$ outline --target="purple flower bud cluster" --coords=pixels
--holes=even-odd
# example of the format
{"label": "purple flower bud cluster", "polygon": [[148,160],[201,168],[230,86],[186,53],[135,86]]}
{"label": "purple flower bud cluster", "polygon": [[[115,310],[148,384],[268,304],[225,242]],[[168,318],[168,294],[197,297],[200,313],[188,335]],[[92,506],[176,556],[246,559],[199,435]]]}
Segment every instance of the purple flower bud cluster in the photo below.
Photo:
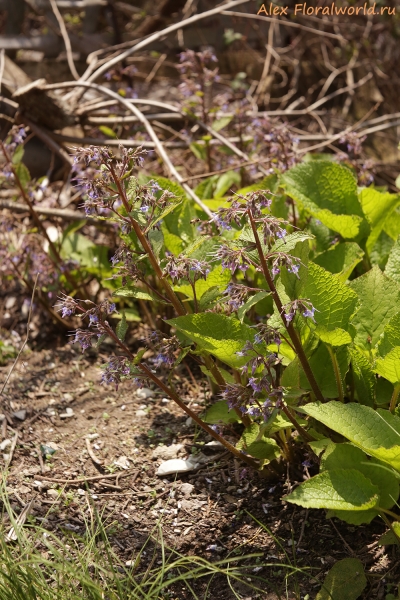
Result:
{"label": "purple flower bud cluster", "polygon": [[180,63],[177,67],[181,76],[181,83],[178,88],[183,98],[191,101],[188,105],[191,109],[202,105],[205,101],[204,94],[204,90],[211,87],[215,83],[219,82],[218,68],[212,69],[211,66],[217,62],[217,59],[211,50],[205,50],[201,52],[196,52],[190,49],[180,54]]}
{"label": "purple flower bud cluster", "polygon": [[297,312],[300,312],[304,318],[310,318],[315,324],[315,313],[317,310],[312,304],[309,300],[303,299],[298,299],[288,303],[283,307],[283,311],[284,315],[287,325],[292,322]]}
{"label": "purple flower bud cluster", "polygon": [[295,165],[298,160],[295,150],[298,143],[298,139],[292,135],[287,124],[265,117],[252,119],[247,125],[245,129],[245,133],[252,138],[251,147],[251,154],[255,154],[257,158],[262,159],[264,167],[269,169],[272,174],[277,170],[284,171]]}
{"label": "purple flower bud cluster", "polygon": [[145,276],[143,272],[138,265],[138,256],[131,251],[126,244],[123,243],[111,258],[112,266],[117,268],[117,271],[113,278],[122,277],[122,284],[125,285],[139,280],[143,281]]}
{"label": "purple flower bud cluster", "polygon": [[169,369],[173,367],[177,359],[177,355],[180,349],[180,343],[176,336],[171,336],[170,338],[166,338],[160,331],[153,331],[148,337],[148,341],[153,346],[157,353],[151,360],[156,368],[165,367]]}
{"label": "purple flower bud cluster", "polygon": [[235,248],[229,245],[221,245],[217,250],[213,252],[212,256],[215,261],[221,261],[221,264],[224,269],[229,269],[233,275],[237,270],[241,271],[245,273],[251,264],[252,264],[244,248],[240,249]]}
{"label": "purple flower bud cluster", "polygon": [[17,147],[24,143],[27,135],[26,129],[22,126],[18,126],[14,125],[10,130],[8,136],[6,140],[3,144],[6,155],[6,162],[2,166],[1,170],[0,175],[4,177],[11,182],[13,181],[14,177],[10,162],[14,154]]}
{"label": "purple flower bud cluster", "polygon": [[265,258],[269,259],[272,265],[271,270],[272,277],[275,278],[281,271],[282,266],[286,267],[288,272],[294,274],[300,280],[299,272],[301,265],[298,258],[292,256],[286,253],[282,252],[270,252]]}
{"label": "purple flower bud cluster", "polygon": [[119,356],[112,356],[105,365],[102,366],[103,371],[101,379],[102,384],[116,384],[116,390],[118,390],[118,386],[122,380],[129,378],[131,371],[127,358]]}
{"label": "purple flower bud cluster", "polygon": [[254,292],[258,292],[263,291],[260,289],[252,288],[245,285],[234,283],[230,283],[222,294],[227,297],[224,300],[224,305],[227,309],[227,312],[230,313],[236,311],[243,305],[247,298],[250,293]]}
{"label": "purple flower bud cluster", "polygon": [[177,281],[185,279],[193,283],[200,279],[206,279],[211,269],[207,262],[183,256],[169,256],[163,271],[165,275],[169,275],[173,281]]}

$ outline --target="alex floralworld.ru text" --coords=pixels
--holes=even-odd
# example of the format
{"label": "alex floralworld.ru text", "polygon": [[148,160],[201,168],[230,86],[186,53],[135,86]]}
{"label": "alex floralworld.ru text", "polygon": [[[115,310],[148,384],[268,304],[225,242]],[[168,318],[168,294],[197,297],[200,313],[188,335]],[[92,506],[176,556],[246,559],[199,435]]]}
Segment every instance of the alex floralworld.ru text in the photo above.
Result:
{"label": "alex floralworld.ru text", "polygon": [[[358,16],[381,15],[387,14],[391,16],[396,15],[396,8],[387,6],[377,6],[376,2],[372,5],[366,2],[361,6],[338,6],[334,2],[325,6],[310,6],[306,3],[301,3],[295,4],[293,11],[294,15],[300,14],[309,16],[314,15],[330,16],[337,15]],[[276,6],[271,2],[261,6],[256,15],[277,16],[288,16],[289,6]]]}

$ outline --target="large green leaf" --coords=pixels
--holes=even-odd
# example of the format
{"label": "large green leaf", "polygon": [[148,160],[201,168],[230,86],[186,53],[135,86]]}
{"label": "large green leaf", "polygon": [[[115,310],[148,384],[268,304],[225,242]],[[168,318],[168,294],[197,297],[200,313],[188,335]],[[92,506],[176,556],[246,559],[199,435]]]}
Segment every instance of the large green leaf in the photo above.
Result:
{"label": "large green leaf", "polygon": [[367,585],[367,580],[364,573],[364,568],[362,563],[359,559],[353,558],[347,558],[337,562],[329,571],[325,579],[321,589],[316,596],[316,600],[357,600]]}
{"label": "large green leaf", "polygon": [[208,408],[203,418],[206,423],[213,424],[223,423],[227,424],[234,423],[239,421],[239,417],[234,410],[229,409],[227,402],[224,400],[222,400],[217,402]]}
{"label": "large green leaf", "polygon": [[[337,384],[331,358],[327,348],[324,344],[320,344],[316,350],[309,359],[309,364],[319,387],[324,397],[329,398],[338,398],[338,393]],[[307,390],[311,389],[309,382],[301,366],[299,359],[296,357],[286,368],[283,373],[281,381],[282,386],[286,388]],[[346,345],[335,349],[335,354],[342,380],[344,380],[349,364],[349,354]]]}
{"label": "large green leaf", "polygon": [[287,501],[308,508],[324,508],[334,510],[357,511],[366,511],[378,505],[379,499],[379,491],[378,487],[372,484],[362,473],[355,469],[337,469],[335,470],[325,471],[309,479],[296,488],[292,493],[284,498]]}
{"label": "large green leaf", "polygon": [[338,244],[326,251],[318,255],[313,261],[320,266],[339,277],[340,281],[345,282],[348,278],[356,266],[358,264],[362,261],[364,254],[363,250],[355,242],[345,242]]}
{"label": "large green leaf", "polygon": [[[386,509],[390,509],[396,503],[399,493],[399,480],[395,473],[386,467],[382,462],[375,459],[368,459],[365,453],[360,449],[350,443],[338,444],[331,443],[326,449],[321,458],[321,471],[339,469],[355,469],[359,471],[375,485],[379,488],[380,506]],[[373,508],[363,513],[356,514],[352,511],[335,511],[334,515],[349,523],[356,524],[367,523],[371,521],[378,513],[377,509]]]}
{"label": "large green leaf", "polygon": [[352,370],[352,374],[354,385],[358,400],[361,404],[372,407],[374,406],[375,399],[376,377],[370,362],[363,352],[362,352],[356,347],[349,348]]}
{"label": "large green leaf", "polygon": [[385,326],[377,347],[379,356],[383,357],[396,347],[400,346],[400,312],[396,313]]}
{"label": "large green leaf", "polygon": [[295,166],[282,175],[282,183],[288,195],[297,201],[301,207],[329,228],[340,233],[345,238],[353,238],[366,231],[367,226],[357,194],[356,178],[350,169],[342,165],[328,161],[312,161]]}
{"label": "large green leaf", "polygon": [[253,341],[255,333],[253,329],[246,325],[241,323],[235,318],[209,312],[210,313],[200,313],[178,317],[167,322],[203,348],[227,364],[234,367],[241,366],[247,362],[250,358],[237,356],[237,352],[242,351],[246,341]]}
{"label": "large green leaf", "polygon": [[361,306],[351,321],[356,330],[355,344],[364,349],[369,350],[376,345],[388,321],[399,311],[400,289],[398,285],[383,274],[380,269],[376,266],[365,274],[349,283],[350,288],[356,292],[360,300]]}
{"label": "large green leaf", "polygon": [[[200,278],[195,284],[196,296],[198,300],[211,288],[216,287],[222,292],[227,286],[230,281],[231,277],[230,271],[222,268],[219,264],[208,274],[206,280]],[[189,284],[185,284],[183,285],[177,285],[173,287],[175,291],[185,294],[188,298],[193,299],[193,287]]]}
{"label": "large green leaf", "polygon": [[214,198],[220,198],[224,196],[226,192],[229,192],[232,186],[240,184],[241,179],[240,174],[235,171],[229,171],[219,176],[214,193]]}
{"label": "large green leaf", "polygon": [[91,273],[100,277],[104,277],[111,273],[111,269],[108,257],[108,248],[104,245],[99,245],[95,244],[85,236],[76,232],[72,232],[64,238],[61,245],[60,254],[62,258],[76,260],[82,268]]}
{"label": "large green leaf", "polygon": [[400,419],[386,410],[373,410],[372,408],[355,403],[343,404],[335,401],[331,401],[325,404],[319,403],[310,403],[301,408],[301,411],[321,422],[328,427],[345,437],[370,455],[390,465],[400,472]]}
{"label": "large green leaf", "polygon": [[302,296],[310,300],[316,309],[315,320],[318,326],[322,326],[327,330],[333,330],[338,328],[347,330],[350,319],[356,308],[358,301],[357,294],[347,286],[340,282],[339,279],[318,265],[310,261],[308,268],[308,277],[302,292]]}
{"label": "large green leaf", "polygon": [[387,192],[381,192],[371,187],[360,190],[359,197],[363,211],[370,225],[371,231],[366,244],[367,251],[370,252],[384,227],[385,221],[400,203],[400,194],[394,194]]}
{"label": "large green leaf", "polygon": [[394,280],[400,285],[400,235],[391,249],[385,268],[385,274]]}
{"label": "large green leaf", "polygon": [[376,362],[376,372],[381,376],[388,380],[394,384],[400,384],[400,346],[397,346],[390,351],[384,358],[378,358]]}

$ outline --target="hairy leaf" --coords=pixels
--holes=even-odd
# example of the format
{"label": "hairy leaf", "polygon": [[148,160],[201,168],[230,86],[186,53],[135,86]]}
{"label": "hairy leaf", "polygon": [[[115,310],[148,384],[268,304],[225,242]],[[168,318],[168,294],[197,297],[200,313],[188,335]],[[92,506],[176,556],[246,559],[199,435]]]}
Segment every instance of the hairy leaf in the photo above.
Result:
{"label": "hairy leaf", "polygon": [[321,589],[316,596],[316,600],[357,600],[367,585],[367,580],[364,573],[364,568],[362,563],[359,559],[353,558],[347,558],[337,562],[328,573],[325,579]]}
{"label": "hairy leaf", "polygon": [[385,326],[389,321],[399,310],[400,292],[400,287],[393,281],[384,275],[378,267],[374,267],[364,275],[350,282],[349,286],[358,295],[361,306],[353,318],[352,323],[357,332],[354,340],[355,344],[368,351],[376,345],[383,331]]}
{"label": "hairy leaf", "polygon": [[340,280],[344,283],[348,278],[356,266],[362,261],[364,254],[363,250],[355,242],[345,242],[337,244],[333,247],[322,253],[313,259],[314,262],[328,271],[338,276]]}
{"label": "hairy leaf", "polygon": [[355,403],[343,404],[335,401],[331,401],[325,404],[317,403],[311,403],[302,407],[301,411],[321,422],[328,427],[345,437],[368,454],[390,465],[400,472],[400,419],[386,410],[379,409],[375,411],[372,408]]}
{"label": "hairy leaf", "polygon": [[236,353],[242,350],[246,342],[254,339],[255,333],[253,329],[234,318],[209,312],[211,313],[201,313],[183,316],[166,321],[171,325],[183,333],[189,338],[194,341],[202,348],[206,350],[230,366],[234,367],[243,365],[248,361],[249,357],[240,357]]}
{"label": "hairy leaf", "polygon": [[362,473],[355,469],[334,469],[336,470],[325,471],[307,480],[296,488],[292,493],[285,497],[286,501],[308,508],[324,508],[334,510],[365,511],[378,505],[379,499],[379,491],[378,487],[372,484]]}

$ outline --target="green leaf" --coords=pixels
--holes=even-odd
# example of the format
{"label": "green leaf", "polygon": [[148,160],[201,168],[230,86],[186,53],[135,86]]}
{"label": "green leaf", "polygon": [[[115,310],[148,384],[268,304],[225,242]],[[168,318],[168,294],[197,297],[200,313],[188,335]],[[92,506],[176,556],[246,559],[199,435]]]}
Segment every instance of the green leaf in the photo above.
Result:
{"label": "green leaf", "polygon": [[378,358],[376,362],[376,372],[381,376],[387,379],[393,384],[400,384],[400,346],[394,348],[383,358]]}
{"label": "green leaf", "polygon": [[234,410],[229,409],[227,402],[224,400],[217,402],[208,408],[203,419],[206,423],[211,424],[217,424],[221,423],[228,424],[232,423],[239,422],[239,418]]}
{"label": "green leaf", "polygon": [[148,236],[150,242],[154,253],[158,260],[164,244],[164,237],[162,231],[157,229],[153,229],[155,230],[149,231]]}
{"label": "green leaf", "polygon": [[340,233],[345,238],[353,238],[366,231],[367,225],[357,195],[357,183],[353,172],[345,166],[327,161],[312,161],[295,166],[282,175],[282,183],[288,195],[298,202],[300,208],[305,210],[329,228]]}
{"label": "green leaf", "polygon": [[179,184],[168,179],[160,176],[146,177],[147,181],[154,181],[158,183],[162,190],[168,191],[174,194],[177,199],[182,200],[186,198],[186,193],[182,187]]}
{"label": "green leaf", "polygon": [[356,335],[354,339],[355,344],[364,349],[369,350],[376,345],[387,323],[398,311],[400,296],[400,288],[397,284],[382,273],[378,266],[376,266],[364,275],[350,282],[349,287],[358,295],[361,305],[358,311],[352,319],[352,324],[356,330]]}
{"label": "green leaf", "polygon": [[[124,311],[125,317],[128,322],[132,322],[134,321],[139,322],[143,321],[142,320],[136,308],[125,308]],[[116,319],[121,319],[123,315],[116,313],[118,314],[113,314],[113,318]]]}
{"label": "green leaf", "polygon": [[253,341],[255,333],[253,329],[248,326],[241,323],[235,318],[209,312],[210,313],[200,313],[178,317],[167,321],[172,326],[196,343],[202,348],[215,356],[228,365],[234,367],[241,366],[247,362],[249,358],[236,356],[236,352],[242,351],[246,341]]}
{"label": "green leaf", "polygon": [[334,510],[365,511],[378,505],[379,497],[379,492],[378,487],[372,484],[371,481],[356,469],[337,469],[335,470],[325,471],[309,479],[300,485],[289,495],[284,498],[287,501],[301,506],[305,508],[322,508]]}
{"label": "green leaf", "polygon": [[26,166],[22,163],[19,163],[14,166],[14,169],[16,176],[19,180],[23,188],[26,190],[31,179],[31,177],[29,171]]}
{"label": "green leaf", "polygon": [[279,457],[281,453],[278,445],[273,439],[269,438],[262,438],[261,440],[255,441],[247,447],[247,453],[256,458],[265,461],[270,462],[275,459]]}
{"label": "green leaf", "polygon": [[383,357],[396,347],[400,345],[400,312],[396,313],[385,326],[377,347],[379,356]]}
{"label": "green leaf", "polygon": [[[331,443],[326,449],[325,453],[321,456],[321,471],[340,469],[355,469],[359,471],[375,485],[378,487],[380,500],[379,506],[386,509],[390,509],[397,501],[399,494],[399,480],[395,473],[380,461],[373,458],[369,460],[363,451],[350,443],[338,444]],[[334,515],[349,523],[354,524],[368,523],[377,516],[378,510],[373,508],[368,511],[356,514],[352,510],[348,513],[345,511],[334,511]]]}
{"label": "green leaf", "polygon": [[329,332],[324,326],[318,326],[315,330],[316,335],[324,342],[332,346],[336,347],[352,343],[352,338],[348,332],[340,328],[337,328]]}
{"label": "green leaf", "polygon": [[[218,265],[208,274],[206,279],[198,279],[195,284],[196,295],[197,299],[201,298],[210,288],[217,287],[220,292],[224,291],[230,281],[231,277],[230,271],[222,268],[222,266]],[[185,284],[183,285],[175,285],[173,289],[178,292],[185,294],[188,298],[193,299],[193,290],[191,284]]]}
{"label": "green leaf", "polygon": [[215,120],[212,124],[212,129],[217,132],[221,130],[227,126],[232,120],[234,116],[224,116],[220,118]]}
{"label": "green leaf", "polygon": [[370,225],[371,231],[367,241],[366,248],[369,254],[380,234],[384,227],[385,221],[400,203],[400,195],[387,192],[381,192],[371,187],[360,190],[359,197],[363,211]]}
{"label": "green leaf", "polygon": [[214,197],[214,191],[217,181],[219,177],[217,174],[212,176],[205,179],[196,187],[194,191],[197,196],[202,200],[209,199]]}
{"label": "green leaf", "polygon": [[316,600],[357,600],[367,585],[367,580],[364,573],[364,568],[362,563],[359,559],[353,558],[347,558],[337,562],[328,573],[325,579],[321,589],[316,596]]}
{"label": "green leaf", "polygon": [[386,275],[395,281],[400,285],[400,235],[393,246],[389,254],[388,260],[385,267],[385,275]]}
{"label": "green leaf", "polygon": [[116,329],[116,333],[118,338],[120,341],[124,341],[128,328],[127,320],[126,318],[125,311],[121,311],[122,315],[121,319],[117,325]]}
{"label": "green leaf", "polygon": [[345,437],[368,454],[390,465],[400,472],[400,419],[386,410],[379,409],[375,411],[372,408],[355,403],[344,404],[334,401],[323,404],[319,403],[310,403],[304,406],[299,410],[314,418],[333,430]]}
{"label": "green leaf", "polygon": [[110,128],[106,126],[102,125],[97,128],[103,133],[103,134],[110,138],[117,139],[118,137],[116,133]]}
{"label": "green leaf", "polygon": [[205,161],[207,157],[207,154],[205,145],[201,145],[198,143],[194,142],[189,145],[190,149],[196,158],[200,159]]}
{"label": "green leaf", "polygon": [[313,259],[314,262],[328,271],[338,276],[343,283],[347,280],[357,264],[358,264],[362,261],[364,254],[363,250],[355,242],[345,242],[337,244],[333,247],[322,253]]}
{"label": "green leaf", "polygon": [[356,308],[358,301],[357,294],[350,288],[339,281],[339,279],[321,267],[310,261],[308,269],[308,277],[302,292],[302,297],[309,299],[317,311],[315,314],[315,320],[318,326],[322,326],[327,330],[342,329],[347,330],[350,319]]}
{"label": "green leaf", "polygon": [[138,287],[131,286],[127,286],[122,288],[117,289],[113,294],[115,296],[145,300],[155,301],[154,300],[159,301],[158,298],[152,295],[143,289]]}
{"label": "green leaf", "polygon": [[13,165],[17,165],[22,162],[24,154],[24,146],[25,145],[21,144],[16,147],[16,148],[12,156],[12,160],[11,161]]}
{"label": "green leaf", "polygon": [[390,214],[386,219],[384,225],[384,232],[389,236],[390,236],[395,242],[400,234],[400,213],[398,209]]}
{"label": "green leaf", "polygon": [[240,184],[241,179],[239,173],[233,171],[229,171],[219,176],[214,193],[214,198],[220,198],[224,196],[226,192],[228,192],[232,186],[236,184],[236,185]]}
{"label": "green leaf", "polygon": [[388,531],[379,539],[378,544],[381,546],[388,545],[392,545],[394,544],[399,545],[400,531],[400,522],[396,521],[391,523],[391,529]]}
{"label": "green leaf", "polygon": [[212,287],[205,291],[202,295],[199,301],[199,306],[201,310],[203,310],[207,307],[211,305],[212,306],[218,298],[220,298],[221,294],[221,290],[220,290],[219,286],[212,286]]}
{"label": "green leaf", "polygon": [[360,350],[355,347],[349,349],[351,361],[354,385],[358,400],[361,404],[372,407],[374,406],[376,394],[376,376],[368,359]]}
{"label": "green leaf", "polygon": [[61,257],[67,259],[73,259],[79,262],[80,266],[89,272],[99,277],[105,278],[109,274],[111,274],[111,267],[108,258],[108,249],[106,245],[95,244],[85,236],[79,233],[72,231],[69,235],[64,238],[61,245],[60,252]]}
{"label": "green leaf", "polygon": [[[329,398],[338,398],[338,393],[337,384],[331,358],[327,348],[324,344],[320,344],[309,359],[310,366],[318,385],[324,397]],[[285,369],[282,376],[281,385],[286,388],[307,390],[311,389],[309,382],[302,368],[297,356]],[[350,357],[347,346],[336,348],[335,354],[342,380],[343,381],[348,369]]]}
{"label": "green leaf", "polygon": [[238,309],[237,313],[240,321],[243,322],[245,316],[247,312],[261,300],[270,295],[268,294],[270,293],[261,291],[251,297]]}

